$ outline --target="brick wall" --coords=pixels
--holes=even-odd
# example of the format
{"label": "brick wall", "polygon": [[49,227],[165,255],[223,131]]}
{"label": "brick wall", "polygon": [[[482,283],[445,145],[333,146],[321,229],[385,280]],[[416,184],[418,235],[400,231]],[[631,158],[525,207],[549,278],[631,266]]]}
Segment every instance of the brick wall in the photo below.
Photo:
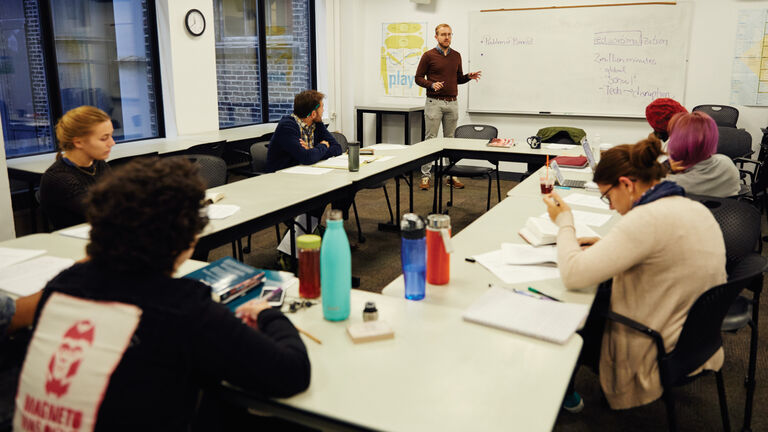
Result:
{"label": "brick wall", "polygon": [[262,119],[261,106],[258,49],[257,40],[253,39],[222,40],[217,36],[217,72],[220,127],[275,121],[292,112],[294,95],[302,91],[308,89],[311,81],[309,31],[309,0],[292,0],[293,30],[290,34],[267,36],[267,67],[269,114],[269,119]]}

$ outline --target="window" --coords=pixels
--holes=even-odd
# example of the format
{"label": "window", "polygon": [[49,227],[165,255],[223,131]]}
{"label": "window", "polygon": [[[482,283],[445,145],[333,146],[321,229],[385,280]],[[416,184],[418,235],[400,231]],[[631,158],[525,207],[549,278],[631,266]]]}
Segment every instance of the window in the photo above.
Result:
{"label": "window", "polygon": [[[292,112],[293,99],[296,93],[314,87],[315,79],[313,70],[314,54],[312,34],[314,30],[313,18],[314,2],[310,0],[214,0],[214,12],[217,16],[216,47],[219,110],[219,123],[222,128],[275,121]],[[261,32],[260,24],[265,28]]]}
{"label": "window", "polygon": [[[4,75],[0,72],[0,110],[3,120],[7,157],[55,151],[53,127],[64,112],[81,105],[92,105],[100,108],[111,116],[115,129],[114,136],[117,142],[158,137],[163,133],[155,39],[154,1],[148,0],[50,0],[43,2],[32,0],[3,0],[4,4],[0,14],[0,66],[6,58],[12,72]],[[13,42],[6,40],[6,34],[14,38]]]}

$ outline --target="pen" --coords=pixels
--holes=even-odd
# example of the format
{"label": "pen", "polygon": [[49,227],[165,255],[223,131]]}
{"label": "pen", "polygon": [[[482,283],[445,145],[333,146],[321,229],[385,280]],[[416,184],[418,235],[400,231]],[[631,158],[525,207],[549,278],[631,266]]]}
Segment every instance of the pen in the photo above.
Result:
{"label": "pen", "polygon": [[531,287],[528,287],[528,291],[529,291],[555,301],[562,302],[562,300],[556,298],[537,290]]}
{"label": "pen", "polygon": [[472,263],[474,263],[477,261],[472,257],[468,257],[464,259],[466,260],[465,261]]}
{"label": "pen", "polygon": [[298,327],[294,326],[297,330],[300,333],[304,335],[315,342],[319,344],[322,344],[321,340],[302,329]]}

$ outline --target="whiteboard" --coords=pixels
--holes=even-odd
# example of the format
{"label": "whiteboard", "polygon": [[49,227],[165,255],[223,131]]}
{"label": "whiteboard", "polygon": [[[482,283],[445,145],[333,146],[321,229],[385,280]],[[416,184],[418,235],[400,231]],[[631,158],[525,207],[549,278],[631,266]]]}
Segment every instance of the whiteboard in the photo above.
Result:
{"label": "whiteboard", "polygon": [[480,82],[470,84],[468,92],[468,111],[476,113],[522,113],[622,117],[644,117],[645,106],[658,97],[669,97],[684,103],[685,82],[692,7],[689,2],[675,5],[605,6],[601,7],[564,8],[520,11],[474,12],[470,14],[469,71],[482,70]]}

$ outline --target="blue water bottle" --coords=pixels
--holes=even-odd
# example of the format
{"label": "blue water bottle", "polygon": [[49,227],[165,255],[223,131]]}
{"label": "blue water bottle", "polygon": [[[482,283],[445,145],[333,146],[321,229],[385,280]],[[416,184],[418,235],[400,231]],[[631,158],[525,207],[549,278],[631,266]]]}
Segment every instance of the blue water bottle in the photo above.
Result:
{"label": "blue water bottle", "polygon": [[405,290],[405,298],[411,300],[420,300],[424,298],[425,294],[426,258],[425,223],[421,217],[412,213],[407,213],[403,215],[400,226],[402,239],[401,244],[401,258],[403,270]]}
{"label": "blue water bottle", "polygon": [[323,239],[320,254],[321,292],[324,318],[331,321],[341,321],[348,318],[350,311],[351,284],[352,280],[351,271],[351,253],[348,239],[343,226],[342,214],[341,210],[332,210],[327,220],[327,227]]}

